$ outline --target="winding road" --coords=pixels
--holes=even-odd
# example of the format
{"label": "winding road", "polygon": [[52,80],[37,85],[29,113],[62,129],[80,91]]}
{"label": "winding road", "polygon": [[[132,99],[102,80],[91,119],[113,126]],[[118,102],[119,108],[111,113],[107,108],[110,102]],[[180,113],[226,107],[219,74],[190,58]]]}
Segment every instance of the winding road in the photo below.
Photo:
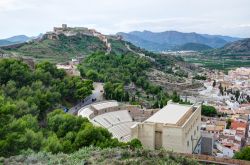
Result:
{"label": "winding road", "polygon": [[83,107],[93,103],[94,102],[98,101],[102,101],[103,99],[103,94],[104,90],[103,87],[103,83],[96,83],[96,81],[93,85],[94,87],[94,91],[93,89],[92,94],[87,97],[82,101],[78,103],[78,104],[71,108],[69,110],[67,113],[75,115],[77,115],[78,111]]}

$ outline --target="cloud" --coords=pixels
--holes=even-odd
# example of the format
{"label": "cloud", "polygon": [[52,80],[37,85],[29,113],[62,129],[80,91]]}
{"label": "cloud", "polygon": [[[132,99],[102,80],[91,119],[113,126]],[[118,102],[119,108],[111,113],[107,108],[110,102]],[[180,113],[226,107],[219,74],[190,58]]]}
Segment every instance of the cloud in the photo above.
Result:
{"label": "cloud", "polygon": [[248,24],[242,24],[238,25],[238,27],[245,28],[250,28],[250,23]]}
{"label": "cloud", "polygon": [[59,26],[63,23],[66,23],[70,26],[88,26],[104,33],[115,33],[121,31],[147,30],[156,31],[177,30],[187,32],[194,32],[216,34],[235,35],[244,36],[249,33],[250,11],[249,13],[250,0],[209,0],[204,1],[198,0],[127,0],[0,0],[0,18],[1,22],[0,31],[0,38],[8,37],[13,35],[20,34],[34,35],[51,30],[55,26]]}
{"label": "cloud", "polygon": [[141,30],[145,30],[145,29],[157,31],[172,30],[178,29],[183,28],[181,29],[190,28],[196,26],[211,24],[212,20],[210,19],[200,19],[185,17],[177,17],[173,18],[163,18],[159,19],[139,20],[128,20],[118,23],[114,25],[120,29],[129,30],[129,31],[134,29]]}
{"label": "cloud", "polygon": [[0,3],[0,11],[2,11],[10,9],[14,7],[15,1],[16,0],[1,0]]}
{"label": "cloud", "polygon": [[34,0],[1,0],[0,3],[0,12],[9,12],[17,10],[19,10],[27,8],[34,6],[33,5]]}

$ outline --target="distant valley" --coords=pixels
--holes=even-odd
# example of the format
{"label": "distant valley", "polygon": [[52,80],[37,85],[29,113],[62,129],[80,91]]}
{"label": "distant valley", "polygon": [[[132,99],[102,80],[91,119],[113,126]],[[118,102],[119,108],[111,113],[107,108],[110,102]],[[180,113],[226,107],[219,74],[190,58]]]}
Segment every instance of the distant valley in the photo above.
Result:
{"label": "distant valley", "polygon": [[215,69],[229,70],[230,69],[240,67],[249,67],[250,65],[250,39],[248,38],[232,42],[227,44],[221,48],[213,49],[208,50],[197,53],[193,53],[193,54],[189,56],[185,56],[186,63],[187,62],[198,64],[208,68]]}

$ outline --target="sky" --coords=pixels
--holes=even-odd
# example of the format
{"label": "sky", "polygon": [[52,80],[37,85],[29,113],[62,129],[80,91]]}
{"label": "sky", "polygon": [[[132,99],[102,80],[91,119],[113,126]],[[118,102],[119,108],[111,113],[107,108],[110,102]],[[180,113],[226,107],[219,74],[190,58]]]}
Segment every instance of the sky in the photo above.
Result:
{"label": "sky", "polygon": [[105,34],[114,34],[118,32],[128,32],[137,30],[139,31],[148,30],[158,32],[170,30],[174,30],[184,32],[194,32],[206,34],[219,34],[245,38],[250,37],[250,0],[0,0],[0,38],[6,38],[11,36],[23,34],[30,36],[37,36],[38,34],[47,32],[52,30],[54,26],[60,26],[64,23],[69,26],[76,27],[74,26],[93,28]]}

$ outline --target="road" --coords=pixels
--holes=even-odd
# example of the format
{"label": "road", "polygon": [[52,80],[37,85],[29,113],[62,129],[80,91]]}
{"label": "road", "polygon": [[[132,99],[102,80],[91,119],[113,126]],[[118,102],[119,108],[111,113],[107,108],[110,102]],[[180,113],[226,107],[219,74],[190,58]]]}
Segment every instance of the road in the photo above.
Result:
{"label": "road", "polygon": [[[77,112],[83,107],[93,103],[93,102],[102,101],[103,99],[103,91],[104,91],[103,87],[103,83],[95,83],[97,82],[93,83],[94,89],[92,92],[92,94],[87,97],[82,101],[73,107],[69,109],[68,113],[70,114],[77,115]],[[91,100],[96,100],[94,101]]]}

